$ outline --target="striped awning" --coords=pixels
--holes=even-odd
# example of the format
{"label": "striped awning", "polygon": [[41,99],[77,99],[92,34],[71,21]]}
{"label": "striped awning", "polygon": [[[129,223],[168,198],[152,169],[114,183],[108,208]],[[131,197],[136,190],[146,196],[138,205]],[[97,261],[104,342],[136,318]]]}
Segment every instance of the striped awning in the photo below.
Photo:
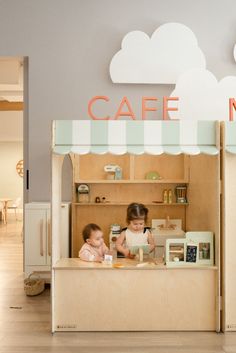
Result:
{"label": "striped awning", "polygon": [[236,121],[229,121],[225,122],[225,150],[230,153],[236,154]]}
{"label": "striped awning", "polygon": [[175,155],[183,153],[193,155],[203,153],[213,155],[218,153],[219,149],[216,143],[217,130],[219,127],[216,121],[158,121],[154,120],[140,121],[117,121],[69,120],[57,120],[53,122],[53,152],[59,154],[67,154],[71,152],[79,154],[86,154],[90,153],[99,154],[109,153],[119,155],[127,153],[136,154],[141,154],[146,153],[156,155],[164,153]]}

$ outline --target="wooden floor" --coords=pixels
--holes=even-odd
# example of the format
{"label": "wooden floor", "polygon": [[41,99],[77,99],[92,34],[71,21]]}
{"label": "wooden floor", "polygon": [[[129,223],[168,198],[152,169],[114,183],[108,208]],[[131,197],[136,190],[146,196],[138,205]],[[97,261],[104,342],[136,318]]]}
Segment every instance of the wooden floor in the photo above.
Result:
{"label": "wooden floor", "polygon": [[[24,295],[23,286],[23,275],[22,271],[23,267],[23,246],[20,234],[22,227],[22,222],[16,222],[10,218],[7,226],[0,224],[0,353],[7,352],[15,353],[19,352],[24,353],[44,353],[48,352],[63,353],[110,353],[114,352],[131,353],[217,353],[227,352],[236,353],[236,333],[221,334],[211,333],[178,332],[174,333],[168,332],[152,332],[142,333],[138,332],[122,333],[57,333],[51,336],[50,329],[50,294],[48,289],[42,295],[30,298]],[[107,310],[112,310],[108,303]]]}

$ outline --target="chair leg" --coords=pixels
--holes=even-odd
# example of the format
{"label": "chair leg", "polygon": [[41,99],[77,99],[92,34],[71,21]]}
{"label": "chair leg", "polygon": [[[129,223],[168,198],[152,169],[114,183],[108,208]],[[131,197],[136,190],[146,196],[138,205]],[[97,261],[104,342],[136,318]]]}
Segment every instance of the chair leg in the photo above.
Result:
{"label": "chair leg", "polygon": [[14,208],[15,216],[16,221],[17,219],[16,208]]}

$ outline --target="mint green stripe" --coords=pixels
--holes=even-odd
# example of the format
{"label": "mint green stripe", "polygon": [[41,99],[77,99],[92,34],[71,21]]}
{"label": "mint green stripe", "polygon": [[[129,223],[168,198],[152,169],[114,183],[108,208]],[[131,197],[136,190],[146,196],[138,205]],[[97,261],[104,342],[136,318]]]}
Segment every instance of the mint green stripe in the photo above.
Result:
{"label": "mint green stripe", "polygon": [[144,126],[143,121],[126,121],[126,134],[127,152],[130,153],[135,154],[139,154],[144,152]]}
{"label": "mint green stripe", "polygon": [[[217,150],[215,145],[216,141],[216,126],[215,121],[198,121],[197,141],[201,152],[209,154],[215,154]],[[135,154],[139,154],[144,153],[144,121],[126,121],[126,134],[127,152]],[[162,124],[162,145],[165,153],[176,154],[181,153],[180,138],[180,130],[178,121],[164,121]],[[57,147],[53,147],[55,152],[64,154],[69,152],[73,144],[72,137],[73,121],[69,120],[55,120],[55,138],[54,142]],[[91,152],[99,154],[108,152],[108,121],[91,121]],[[226,146],[230,147],[236,147],[236,121],[234,122],[225,122]],[[236,148],[233,148],[232,151]]]}
{"label": "mint green stripe", "polygon": [[231,121],[233,122],[227,121],[229,122],[225,122],[225,141],[226,145],[236,145],[236,121]]}
{"label": "mint green stripe", "polygon": [[236,146],[234,146],[230,145],[231,146],[227,145],[229,146],[226,146],[226,151],[233,154],[236,154]]}
{"label": "mint green stripe", "polygon": [[54,153],[63,155],[68,154],[71,152],[71,146],[55,146],[53,150]]}
{"label": "mint green stripe", "polygon": [[181,147],[177,145],[175,146],[165,146],[164,144],[163,148],[163,152],[167,154],[173,155],[177,155],[182,153]]}
{"label": "mint green stripe", "polygon": [[199,148],[201,152],[201,153],[209,155],[215,155],[219,154],[219,150],[214,146],[199,146]]}
{"label": "mint green stripe", "polygon": [[55,145],[72,145],[73,141],[72,140],[72,125],[73,121],[71,120],[56,120],[55,123],[55,142],[54,140]]}
{"label": "mint green stripe", "polygon": [[180,133],[179,122],[177,121],[163,121],[162,124],[162,144],[163,146],[174,145],[178,147],[180,144]]}
{"label": "mint green stripe", "polygon": [[215,121],[198,121],[197,141],[197,142],[199,146],[203,145],[207,146],[211,145],[215,146],[216,144],[216,125]]}
{"label": "mint green stripe", "polygon": [[236,154],[236,122],[234,121],[229,121],[225,122],[225,148],[227,152],[234,154]]}
{"label": "mint green stripe", "polygon": [[100,154],[106,152],[108,148],[108,122],[106,121],[92,121],[91,124],[91,153],[96,153]]}

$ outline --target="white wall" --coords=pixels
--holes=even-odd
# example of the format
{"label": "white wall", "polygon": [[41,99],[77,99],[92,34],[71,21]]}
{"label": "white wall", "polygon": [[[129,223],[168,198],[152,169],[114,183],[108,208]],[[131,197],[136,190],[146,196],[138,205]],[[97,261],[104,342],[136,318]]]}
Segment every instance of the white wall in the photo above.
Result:
{"label": "white wall", "polygon": [[10,198],[14,200],[18,197],[22,197],[20,198],[23,199],[23,178],[19,176],[16,170],[16,165],[19,160],[23,159],[23,146],[22,142],[0,142],[0,161],[1,165],[0,170],[0,198]]}
{"label": "white wall", "polygon": [[[29,99],[27,111],[29,121],[25,132],[29,135],[24,137],[27,144],[27,157],[25,162],[30,172],[30,188],[28,193],[29,201],[41,201],[50,199],[50,151],[51,119],[88,119],[87,110],[87,103],[94,95],[106,95],[110,97],[109,108],[109,113],[115,113],[121,98],[127,95],[132,103],[136,115],[140,114],[141,108],[140,97],[145,96],[155,96],[160,98],[174,90],[172,85],[135,85],[113,84],[109,76],[109,63],[114,54],[119,50],[122,39],[127,32],[135,30],[141,30],[151,35],[156,28],[162,24],[169,22],[180,22],[192,29],[198,39],[200,47],[206,55],[207,67],[219,79],[227,75],[236,75],[236,66],[233,56],[233,48],[236,41],[236,0],[118,0],[20,0],[0,1],[0,56],[29,56]],[[158,117],[162,116],[159,110]]]}

